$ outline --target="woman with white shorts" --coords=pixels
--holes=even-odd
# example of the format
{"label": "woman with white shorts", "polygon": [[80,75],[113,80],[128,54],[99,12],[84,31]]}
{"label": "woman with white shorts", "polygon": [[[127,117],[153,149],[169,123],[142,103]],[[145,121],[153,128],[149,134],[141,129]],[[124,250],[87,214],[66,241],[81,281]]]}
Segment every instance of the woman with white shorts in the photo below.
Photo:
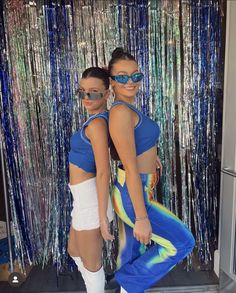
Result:
{"label": "woman with white shorts", "polygon": [[82,99],[82,103],[88,112],[89,118],[80,129],[73,134],[70,141],[69,165],[70,181],[69,185],[73,198],[73,208],[71,214],[72,219],[68,244],[68,252],[75,262],[85,282],[86,288],[88,293],[104,293],[105,281],[104,271],[102,265],[102,254],[103,240],[113,240],[114,238],[109,232],[109,223],[112,219],[112,209],[109,194],[110,168],[109,159],[109,144],[108,121],[107,100],[109,96],[109,76],[105,69],[97,67],[92,67],[87,69],[83,72],[78,93],[78,97]]}

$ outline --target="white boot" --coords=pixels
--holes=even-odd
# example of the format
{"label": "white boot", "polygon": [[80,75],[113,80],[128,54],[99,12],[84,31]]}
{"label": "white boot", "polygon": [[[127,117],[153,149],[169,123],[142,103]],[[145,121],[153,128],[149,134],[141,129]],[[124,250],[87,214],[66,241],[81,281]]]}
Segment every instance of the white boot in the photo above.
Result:
{"label": "white boot", "polygon": [[105,276],[103,268],[103,265],[100,270],[96,272],[92,272],[88,270],[84,267],[83,263],[80,257],[72,257],[72,258],[75,262],[82,276],[86,286],[87,293],[104,293],[105,291]]}
{"label": "white boot", "polygon": [[98,272],[92,272],[83,267],[83,273],[82,275],[84,279],[87,291],[87,293],[104,293],[105,291],[105,276],[103,268],[103,265]]}
{"label": "white boot", "polygon": [[80,257],[78,256],[71,256],[71,257],[74,261],[76,264],[79,271],[81,271],[82,270],[84,266],[82,261]]}
{"label": "white boot", "polygon": [[85,269],[82,261],[80,257],[72,257],[71,255],[71,257],[75,262],[77,266],[78,270],[79,272],[80,270],[80,272],[86,286],[86,279],[85,279],[86,277],[84,271]]}
{"label": "white boot", "polygon": [[75,257],[71,256],[71,257],[75,262],[77,266],[78,269],[81,273],[82,275],[83,267],[84,269],[83,263],[80,257]]}
{"label": "white boot", "polygon": [[128,293],[122,286],[120,289],[120,293]]}

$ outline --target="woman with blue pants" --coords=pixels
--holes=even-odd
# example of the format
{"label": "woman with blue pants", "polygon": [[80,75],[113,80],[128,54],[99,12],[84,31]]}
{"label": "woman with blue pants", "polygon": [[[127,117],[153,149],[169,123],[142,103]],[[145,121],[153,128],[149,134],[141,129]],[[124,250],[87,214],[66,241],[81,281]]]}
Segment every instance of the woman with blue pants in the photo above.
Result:
{"label": "woman with blue pants", "polygon": [[[112,194],[113,206],[119,218],[119,253],[115,278],[121,286],[121,292],[136,293],[142,293],[149,288],[169,272],[172,268],[192,251],[195,243],[193,236],[186,226],[172,213],[153,198],[153,193],[157,180],[156,165],[157,161],[156,144],[160,134],[159,126],[148,117],[144,115],[133,106],[134,99],[143,77],[133,56],[126,52],[121,48],[117,48],[113,53],[108,69],[111,77],[111,83],[115,96],[115,101],[110,109],[109,118],[109,128],[111,137],[118,155],[122,164],[118,169],[117,175]],[[149,246],[151,239],[155,245]]]}

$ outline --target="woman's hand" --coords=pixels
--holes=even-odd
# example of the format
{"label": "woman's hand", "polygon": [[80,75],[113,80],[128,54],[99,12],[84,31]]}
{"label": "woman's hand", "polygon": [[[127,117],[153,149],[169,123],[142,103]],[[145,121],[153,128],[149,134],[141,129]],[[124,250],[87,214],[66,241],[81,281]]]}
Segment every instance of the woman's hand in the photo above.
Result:
{"label": "woman's hand", "polygon": [[144,218],[146,219],[136,221],[133,230],[133,234],[136,239],[142,243],[146,245],[150,243],[152,234],[152,228],[150,222],[148,218]]}
{"label": "woman's hand", "polygon": [[100,220],[100,229],[102,236],[105,241],[112,240],[114,240],[114,237],[111,233],[110,235],[109,226],[109,222],[107,217],[102,220]]}

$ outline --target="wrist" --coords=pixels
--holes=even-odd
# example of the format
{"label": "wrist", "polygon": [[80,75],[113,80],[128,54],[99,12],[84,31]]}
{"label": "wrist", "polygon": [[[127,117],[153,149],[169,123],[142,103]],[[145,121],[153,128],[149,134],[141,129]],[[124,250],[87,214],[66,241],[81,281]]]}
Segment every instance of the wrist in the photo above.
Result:
{"label": "wrist", "polygon": [[108,220],[107,216],[108,215],[104,216],[103,216],[99,218],[99,221],[100,223],[107,222],[107,218]]}
{"label": "wrist", "polygon": [[146,216],[137,217],[135,218],[135,222],[140,221],[147,220],[148,219],[148,215],[144,215]]}

